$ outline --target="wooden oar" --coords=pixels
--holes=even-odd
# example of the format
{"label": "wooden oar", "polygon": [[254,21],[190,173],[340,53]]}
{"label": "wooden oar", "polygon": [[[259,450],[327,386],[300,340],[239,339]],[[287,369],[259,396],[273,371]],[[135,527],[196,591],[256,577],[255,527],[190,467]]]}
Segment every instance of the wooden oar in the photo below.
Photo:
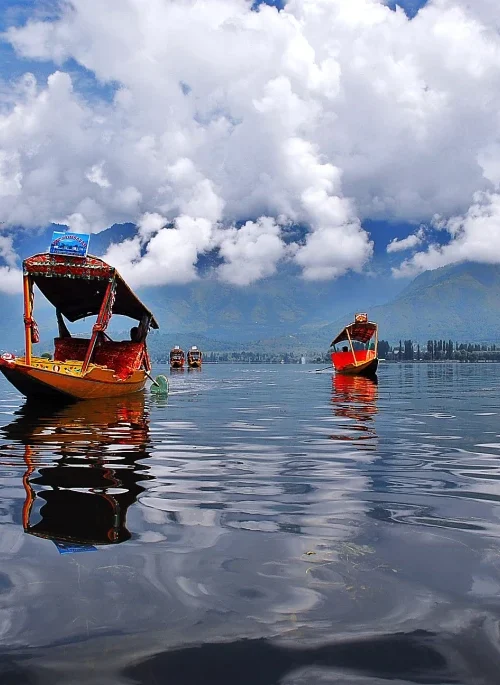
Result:
{"label": "wooden oar", "polygon": [[152,382],[152,383],[158,387],[161,387],[157,382],[150,374],[148,371],[145,371],[145,372],[147,376]]}

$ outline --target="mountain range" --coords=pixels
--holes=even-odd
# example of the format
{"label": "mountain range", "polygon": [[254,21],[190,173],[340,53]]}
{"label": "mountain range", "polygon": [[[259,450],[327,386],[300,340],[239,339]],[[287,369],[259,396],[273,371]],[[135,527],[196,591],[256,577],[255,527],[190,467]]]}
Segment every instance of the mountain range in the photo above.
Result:
{"label": "mountain range", "polygon": [[[431,339],[450,339],[456,342],[500,342],[500,266],[491,264],[461,263],[440,268],[420,274],[389,302],[369,309],[369,318],[379,324],[379,337],[393,344],[402,339],[410,339],[416,342],[424,343]],[[303,349],[329,345],[333,336],[354,317],[352,311],[324,326],[305,326],[292,344]],[[291,343],[287,337],[272,342],[279,347]]]}
{"label": "mountain range", "polygon": [[[355,311],[367,311],[371,319],[380,323],[380,337],[394,343],[407,337],[419,342],[441,338],[463,341],[496,342],[500,341],[500,329],[496,322],[500,307],[500,266],[469,263],[449,266],[423,273],[410,282],[391,278],[389,257],[379,251],[366,273],[351,273],[333,282],[308,282],[301,279],[292,265],[284,265],[276,275],[244,288],[223,283],[215,278],[214,271],[218,263],[217,255],[204,255],[197,267],[202,277],[184,286],[169,285],[139,289],[140,298],[154,311],[162,331],[152,339],[155,348],[175,344],[197,344],[204,349],[219,351],[259,348],[275,351],[319,351],[327,349],[334,334],[352,319]],[[22,306],[20,296],[14,295],[1,298],[0,309],[3,323],[0,349],[18,349],[22,342]],[[14,249],[22,257],[47,250],[54,225],[34,235],[20,229],[15,234]],[[109,245],[134,235],[136,229],[132,223],[113,226],[91,237],[91,253],[102,255]],[[38,296],[35,313],[42,335],[42,345],[50,349],[50,338],[55,334],[53,309]],[[116,326],[112,333],[121,334]],[[84,330],[80,324],[75,328]]]}

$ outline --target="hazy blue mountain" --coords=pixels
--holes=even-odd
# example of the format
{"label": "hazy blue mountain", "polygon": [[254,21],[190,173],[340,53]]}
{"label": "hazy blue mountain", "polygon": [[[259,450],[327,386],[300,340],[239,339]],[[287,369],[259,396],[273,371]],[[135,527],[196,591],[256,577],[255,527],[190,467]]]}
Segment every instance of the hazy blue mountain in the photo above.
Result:
{"label": "hazy blue mountain", "polygon": [[[406,338],[425,343],[428,339],[451,339],[455,341],[500,342],[500,266],[471,263],[463,263],[425,272],[417,277],[389,303],[369,308],[369,317],[379,323],[380,338],[395,342]],[[352,311],[325,327],[319,327],[313,332],[324,341],[352,317]]]}
{"label": "hazy blue mountain", "polygon": [[355,308],[361,303],[373,306],[385,298],[367,287],[366,280],[352,274],[334,283],[306,283],[285,268],[277,275],[248,287],[240,288],[221,283],[214,278],[207,277],[200,281],[183,286],[169,286],[146,290],[141,293],[160,320],[162,329],[182,332],[196,330],[212,337],[240,341],[247,341],[290,333],[295,333],[305,325],[321,326],[351,307]]}
{"label": "hazy blue mountain", "polygon": [[23,323],[23,304],[21,295],[11,295],[0,298],[0,314],[1,318],[0,335],[0,353],[7,351],[11,352],[18,349],[23,342],[23,332],[24,328]]}

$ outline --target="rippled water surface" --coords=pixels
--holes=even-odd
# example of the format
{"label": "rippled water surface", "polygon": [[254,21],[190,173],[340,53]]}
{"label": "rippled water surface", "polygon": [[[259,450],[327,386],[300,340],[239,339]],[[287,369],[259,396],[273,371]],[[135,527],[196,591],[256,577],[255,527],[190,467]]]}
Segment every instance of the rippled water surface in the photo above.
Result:
{"label": "rippled water surface", "polygon": [[271,685],[447,683],[479,685],[500,683],[500,364],[400,365],[381,365],[378,385],[366,379],[336,378],[307,366],[205,365],[202,371],[172,373],[169,400],[147,394],[116,401],[79,403],[63,409],[30,408],[4,380],[0,386],[0,684],[66,684]]}

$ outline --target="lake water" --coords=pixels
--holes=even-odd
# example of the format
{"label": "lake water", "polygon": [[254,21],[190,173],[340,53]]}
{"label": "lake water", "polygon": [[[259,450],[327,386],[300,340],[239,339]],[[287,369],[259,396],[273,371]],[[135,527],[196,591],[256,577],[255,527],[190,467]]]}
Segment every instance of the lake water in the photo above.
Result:
{"label": "lake water", "polygon": [[408,683],[492,685],[500,681],[500,364],[381,364],[378,386],[367,379],[334,378],[309,366],[204,365],[202,371],[171,373],[169,400],[147,395],[117,401],[80,403],[63,409],[25,408],[23,399],[3,380],[0,387],[0,684],[173,685],[400,685]]}

